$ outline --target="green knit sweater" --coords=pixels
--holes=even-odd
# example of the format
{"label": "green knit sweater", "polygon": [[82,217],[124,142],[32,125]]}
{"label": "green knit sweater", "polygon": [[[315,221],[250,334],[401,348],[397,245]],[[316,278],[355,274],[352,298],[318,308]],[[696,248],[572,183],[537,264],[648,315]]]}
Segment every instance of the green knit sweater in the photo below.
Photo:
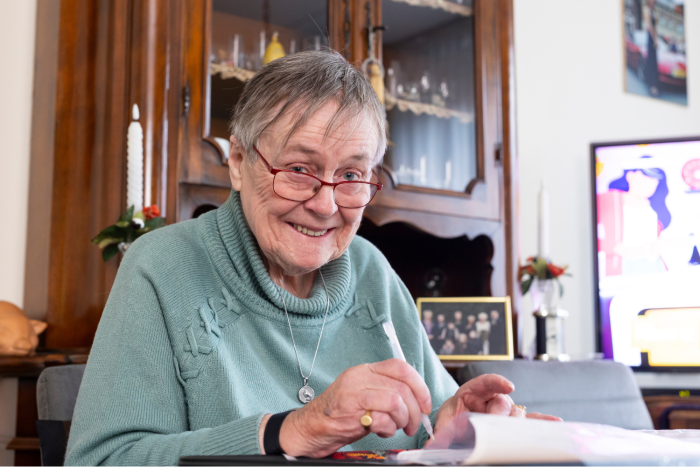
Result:
{"label": "green knit sweater", "polygon": [[[284,295],[302,366],[308,374],[326,309],[326,295],[318,277],[308,299],[300,299],[275,286],[266,271],[255,240],[242,212],[239,194],[235,190],[223,206],[194,220],[179,223],[143,236],[131,246],[122,263],[97,330],[77,402],[68,443],[66,464],[175,465],[181,455],[245,455],[260,454],[258,432],[263,415],[303,407],[297,396],[302,383],[280,297]],[[331,303],[310,385],[319,395],[347,368],[394,357],[381,323],[391,319],[408,362],[422,375],[432,393],[433,417],[442,403],[458,389],[429,345],[409,292],[380,252],[366,240],[356,237],[344,255],[322,267]],[[369,450],[421,448],[427,437],[423,429],[411,439],[400,430],[393,438],[382,439],[372,434],[344,448],[351,450]]]}

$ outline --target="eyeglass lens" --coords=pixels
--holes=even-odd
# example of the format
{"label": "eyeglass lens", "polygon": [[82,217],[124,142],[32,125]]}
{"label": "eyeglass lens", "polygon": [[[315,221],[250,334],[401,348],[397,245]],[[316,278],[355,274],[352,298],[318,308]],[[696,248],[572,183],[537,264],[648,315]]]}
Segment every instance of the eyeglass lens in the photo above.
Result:
{"label": "eyeglass lens", "polygon": [[[306,174],[284,171],[276,174],[273,184],[273,188],[276,194],[284,198],[295,201],[306,201],[313,197],[319,190],[322,185],[319,180]],[[357,208],[365,206],[370,202],[377,190],[375,185],[364,183],[342,183],[334,188],[334,196],[336,204],[342,207],[351,208]]]}

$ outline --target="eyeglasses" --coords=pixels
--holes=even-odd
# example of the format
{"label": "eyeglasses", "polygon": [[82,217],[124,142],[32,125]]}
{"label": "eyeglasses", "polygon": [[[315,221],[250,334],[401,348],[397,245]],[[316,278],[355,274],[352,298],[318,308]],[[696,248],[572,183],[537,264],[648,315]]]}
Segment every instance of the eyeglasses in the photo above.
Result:
{"label": "eyeglasses", "polygon": [[[274,169],[254,145],[253,148],[260,157],[269,172],[274,175],[273,184],[273,191],[282,198],[293,201],[300,202],[307,201],[317,194],[324,185],[333,187],[334,201],[339,207],[355,209],[363,207],[370,203],[377,191],[381,190],[383,186],[380,182],[375,183],[364,181],[343,181],[335,183],[326,182],[310,174],[281,169]],[[378,180],[376,173],[372,171],[373,176]]]}

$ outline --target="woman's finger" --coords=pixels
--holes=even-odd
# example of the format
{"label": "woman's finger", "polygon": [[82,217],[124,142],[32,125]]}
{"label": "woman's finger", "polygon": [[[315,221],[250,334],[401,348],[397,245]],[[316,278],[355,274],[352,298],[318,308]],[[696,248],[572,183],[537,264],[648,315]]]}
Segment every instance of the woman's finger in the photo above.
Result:
{"label": "woman's finger", "polygon": [[369,431],[376,434],[382,438],[386,438],[393,437],[399,428],[396,424],[392,416],[386,413],[378,411],[371,411],[372,423],[369,428]]}
{"label": "woman's finger", "polygon": [[526,416],[526,411],[521,408],[520,406],[516,405],[512,405],[510,411],[509,415],[512,417],[521,418],[525,418]]}
{"label": "woman's finger", "polygon": [[535,419],[551,421],[563,421],[562,418],[550,415],[543,414],[535,412],[533,413],[529,413],[525,416],[530,419]]}
{"label": "woman's finger", "polygon": [[[369,410],[374,412],[383,413],[391,417],[396,428],[394,430],[406,427],[410,419],[408,407],[402,396],[397,391],[385,388],[374,389],[370,388],[363,391],[358,400],[359,403],[363,410]],[[358,424],[362,415],[357,416]],[[372,416],[373,420],[372,425],[374,425],[374,416]]]}
{"label": "woman's finger", "polygon": [[501,394],[497,394],[494,398],[489,401],[486,406],[486,413],[506,416],[511,415],[511,409],[513,406],[513,402],[511,398],[507,395]]}
{"label": "woman's finger", "polygon": [[409,415],[409,420],[406,426],[403,427],[405,433],[408,437],[415,435],[419,429],[421,422],[421,416],[422,414],[418,403],[410,387],[404,383],[394,380],[390,380],[394,386],[395,390],[400,394],[406,405]]}
{"label": "woman's finger", "polygon": [[422,413],[430,413],[432,410],[432,402],[430,392],[426,384],[418,372],[408,363],[398,359],[392,359],[366,365],[373,372],[400,381],[407,385],[412,391]]}
{"label": "woman's finger", "polygon": [[503,376],[492,374],[488,374],[486,375],[481,375],[468,381],[459,388],[458,393],[467,393],[485,400],[489,400],[493,398],[498,394],[510,394],[515,388],[513,384]]}

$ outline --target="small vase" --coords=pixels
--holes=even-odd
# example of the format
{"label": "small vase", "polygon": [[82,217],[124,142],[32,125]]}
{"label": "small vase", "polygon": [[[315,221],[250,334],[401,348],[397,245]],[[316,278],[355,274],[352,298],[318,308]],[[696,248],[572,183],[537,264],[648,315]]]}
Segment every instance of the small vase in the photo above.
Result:
{"label": "small vase", "polygon": [[531,284],[530,291],[533,308],[533,310],[541,310],[545,309],[550,310],[554,309],[558,303],[559,295],[558,282],[554,279],[546,279],[542,280],[535,278]]}
{"label": "small vase", "polygon": [[121,254],[124,255],[132,243],[133,242],[122,242],[118,244],[118,248]]}

